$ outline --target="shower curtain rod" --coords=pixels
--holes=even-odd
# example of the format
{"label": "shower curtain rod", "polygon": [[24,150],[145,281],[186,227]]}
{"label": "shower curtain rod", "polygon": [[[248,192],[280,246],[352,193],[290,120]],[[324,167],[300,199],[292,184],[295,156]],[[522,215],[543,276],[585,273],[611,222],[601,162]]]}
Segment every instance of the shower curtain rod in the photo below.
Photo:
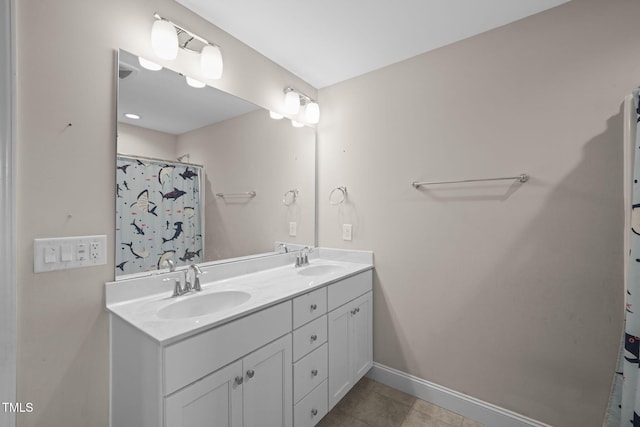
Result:
{"label": "shower curtain rod", "polygon": [[139,159],[159,162],[180,164],[187,166],[194,166],[199,167],[204,169],[203,165],[193,163],[189,163],[176,160],[171,160],[165,159],[146,156],[117,153],[117,157],[122,157],[135,160]]}
{"label": "shower curtain rod", "polygon": [[519,180],[519,182],[524,183],[529,180],[529,174],[524,173],[517,176],[507,177],[489,178],[471,179],[444,181],[419,182],[415,181],[410,184],[416,189],[422,186],[430,185],[447,184],[456,183],[479,182],[484,181],[507,180]]}

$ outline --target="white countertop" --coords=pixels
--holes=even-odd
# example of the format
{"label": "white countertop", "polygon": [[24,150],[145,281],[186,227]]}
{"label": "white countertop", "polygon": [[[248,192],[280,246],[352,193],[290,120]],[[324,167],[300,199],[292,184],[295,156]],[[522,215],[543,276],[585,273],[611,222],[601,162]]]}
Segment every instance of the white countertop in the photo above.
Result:
{"label": "white countertop", "polygon": [[[168,277],[182,277],[183,273],[179,272],[138,279],[129,283],[125,281],[108,283],[106,289],[108,310],[161,344],[167,345],[210,328],[217,326],[353,275],[373,268],[372,253],[368,252],[323,249],[315,251],[310,258],[309,265],[298,268],[294,267],[293,262],[287,264],[216,280],[218,267],[202,268],[206,274],[201,276],[202,292],[194,292],[178,297],[172,297],[173,281],[163,283],[162,279]],[[247,301],[237,306],[201,316],[175,319],[164,319],[157,316],[158,311],[169,304],[215,292],[229,290],[243,291],[252,295]],[[320,265],[334,265],[338,271],[328,272],[320,275],[308,276],[301,274],[306,268]],[[282,254],[285,259],[296,259],[294,254]],[[236,264],[235,269],[242,272],[242,267]]]}

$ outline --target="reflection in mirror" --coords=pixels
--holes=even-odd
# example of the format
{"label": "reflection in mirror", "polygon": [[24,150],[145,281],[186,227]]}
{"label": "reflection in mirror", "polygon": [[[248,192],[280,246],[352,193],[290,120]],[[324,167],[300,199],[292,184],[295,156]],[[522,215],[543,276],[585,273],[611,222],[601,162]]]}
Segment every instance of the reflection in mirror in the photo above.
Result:
{"label": "reflection in mirror", "polygon": [[153,71],[143,68],[135,55],[119,49],[118,96],[118,149],[116,241],[116,277],[167,268],[169,259],[176,266],[197,262],[217,261],[246,256],[261,256],[272,253],[278,242],[314,246],[315,230],[315,130],[309,127],[293,128],[289,120],[272,120],[268,111],[248,102],[211,87],[196,88],[187,84],[185,76],[165,68]]}

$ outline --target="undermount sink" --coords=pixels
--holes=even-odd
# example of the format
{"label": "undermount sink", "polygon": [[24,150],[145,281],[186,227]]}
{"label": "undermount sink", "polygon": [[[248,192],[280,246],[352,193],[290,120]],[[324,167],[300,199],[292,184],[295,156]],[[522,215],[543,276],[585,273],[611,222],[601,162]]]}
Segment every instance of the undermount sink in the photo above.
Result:
{"label": "undermount sink", "polygon": [[169,305],[161,309],[157,312],[157,316],[164,319],[170,319],[187,318],[201,316],[232,308],[240,305],[249,300],[251,296],[248,292],[234,291],[221,291],[200,295],[197,294],[191,295],[186,299],[180,300]]}
{"label": "undermount sink", "polygon": [[299,275],[310,276],[318,276],[342,271],[345,269],[341,266],[332,264],[322,264],[320,265],[312,265],[301,269],[297,271]]}

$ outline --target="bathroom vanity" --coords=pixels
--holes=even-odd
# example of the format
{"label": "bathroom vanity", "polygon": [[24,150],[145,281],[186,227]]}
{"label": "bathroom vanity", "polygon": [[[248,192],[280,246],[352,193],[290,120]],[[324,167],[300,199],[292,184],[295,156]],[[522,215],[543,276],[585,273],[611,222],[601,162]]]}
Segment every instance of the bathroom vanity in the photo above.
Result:
{"label": "bathroom vanity", "polygon": [[203,267],[202,291],[178,297],[171,297],[173,282],[184,273],[176,272],[106,284],[107,308],[111,314],[111,426],[116,427],[189,427],[214,425],[240,427],[314,426],[372,366],[372,254],[368,252],[344,251],[319,248],[313,252],[308,265],[295,268],[295,253]]}

